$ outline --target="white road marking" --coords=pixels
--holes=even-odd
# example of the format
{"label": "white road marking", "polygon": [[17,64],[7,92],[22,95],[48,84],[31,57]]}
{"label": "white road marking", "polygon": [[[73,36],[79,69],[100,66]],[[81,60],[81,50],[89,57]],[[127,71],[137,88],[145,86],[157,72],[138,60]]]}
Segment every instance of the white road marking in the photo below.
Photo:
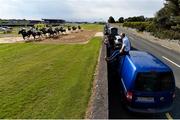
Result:
{"label": "white road marking", "polygon": [[176,63],[167,58],[163,56],[162,56],[164,59],[170,62],[176,66],[180,68],[180,65],[179,65]]}
{"label": "white road marking", "polygon": [[169,113],[167,113],[165,114],[168,120],[173,120],[173,119]]}
{"label": "white road marking", "polygon": [[169,47],[164,45],[160,45],[168,49],[173,49]]}

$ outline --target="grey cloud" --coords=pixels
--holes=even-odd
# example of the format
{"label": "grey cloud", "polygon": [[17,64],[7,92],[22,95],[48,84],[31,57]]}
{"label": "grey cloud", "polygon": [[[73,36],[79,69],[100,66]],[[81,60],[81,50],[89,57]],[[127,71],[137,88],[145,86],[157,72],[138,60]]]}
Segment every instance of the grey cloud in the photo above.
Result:
{"label": "grey cloud", "polygon": [[110,15],[114,16],[116,19],[121,16],[125,17],[132,16],[143,15],[149,17],[153,16],[157,10],[159,10],[163,5],[163,1],[165,0],[0,0],[1,4],[0,5],[1,10],[0,13],[0,18],[22,18],[31,19],[52,18],[62,18],[70,20],[97,20],[102,19],[106,20]]}

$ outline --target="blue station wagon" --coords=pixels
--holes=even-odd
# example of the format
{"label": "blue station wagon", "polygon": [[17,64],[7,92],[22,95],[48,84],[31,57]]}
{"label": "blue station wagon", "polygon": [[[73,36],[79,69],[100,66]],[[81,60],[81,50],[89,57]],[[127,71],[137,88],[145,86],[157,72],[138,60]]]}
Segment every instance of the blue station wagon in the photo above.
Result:
{"label": "blue station wagon", "polygon": [[127,55],[125,56],[118,62],[119,66],[118,73],[121,83],[122,93],[122,99],[128,109],[133,112],[148,113],[158,113],[170,111],[172,108],[173,101],[175,96],[175,81],[173,73],[171,69],[165,64],[157,58],[149,53],[145,52],[137,51],[132,51]]}

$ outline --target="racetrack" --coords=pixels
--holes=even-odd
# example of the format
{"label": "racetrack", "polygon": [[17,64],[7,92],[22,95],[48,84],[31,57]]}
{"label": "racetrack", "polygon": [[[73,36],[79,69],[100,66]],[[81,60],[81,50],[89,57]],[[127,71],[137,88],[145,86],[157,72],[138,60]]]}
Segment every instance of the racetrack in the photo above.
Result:
{"label": "racetrack", "polygon": [[96,31],[90,30],[86,30],[80,31],[80,30],[76,32],[68,32],[65,34],[61,34],[57,36],[49,38],[50,37],[43,37],[35,40],[31,37],[30,39],[23,40],[23,38],[21,37],[6,37],[0,38],[0,43],[14,43],[18,42],[22,43],[27,42],[42,43],[51,44],[62,44],[66,43],[64,44],[72,43],[70,44],[77,43],[87,43],[87,41],[95,35]]}

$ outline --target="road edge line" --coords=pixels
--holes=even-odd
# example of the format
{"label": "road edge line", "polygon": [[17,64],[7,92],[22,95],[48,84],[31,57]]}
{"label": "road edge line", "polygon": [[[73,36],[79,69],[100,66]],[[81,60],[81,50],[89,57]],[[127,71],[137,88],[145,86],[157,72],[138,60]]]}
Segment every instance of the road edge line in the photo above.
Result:
{"label": "road edge line", "polygon": [[171,60],[164,56],[161,57],[175,65],[176,66],[180,68],[180,65],[179,65]]}
{"label": "road edge line", "polygon": [[168,49],[172,50],[173,49],[165,45],[160,45]]}

